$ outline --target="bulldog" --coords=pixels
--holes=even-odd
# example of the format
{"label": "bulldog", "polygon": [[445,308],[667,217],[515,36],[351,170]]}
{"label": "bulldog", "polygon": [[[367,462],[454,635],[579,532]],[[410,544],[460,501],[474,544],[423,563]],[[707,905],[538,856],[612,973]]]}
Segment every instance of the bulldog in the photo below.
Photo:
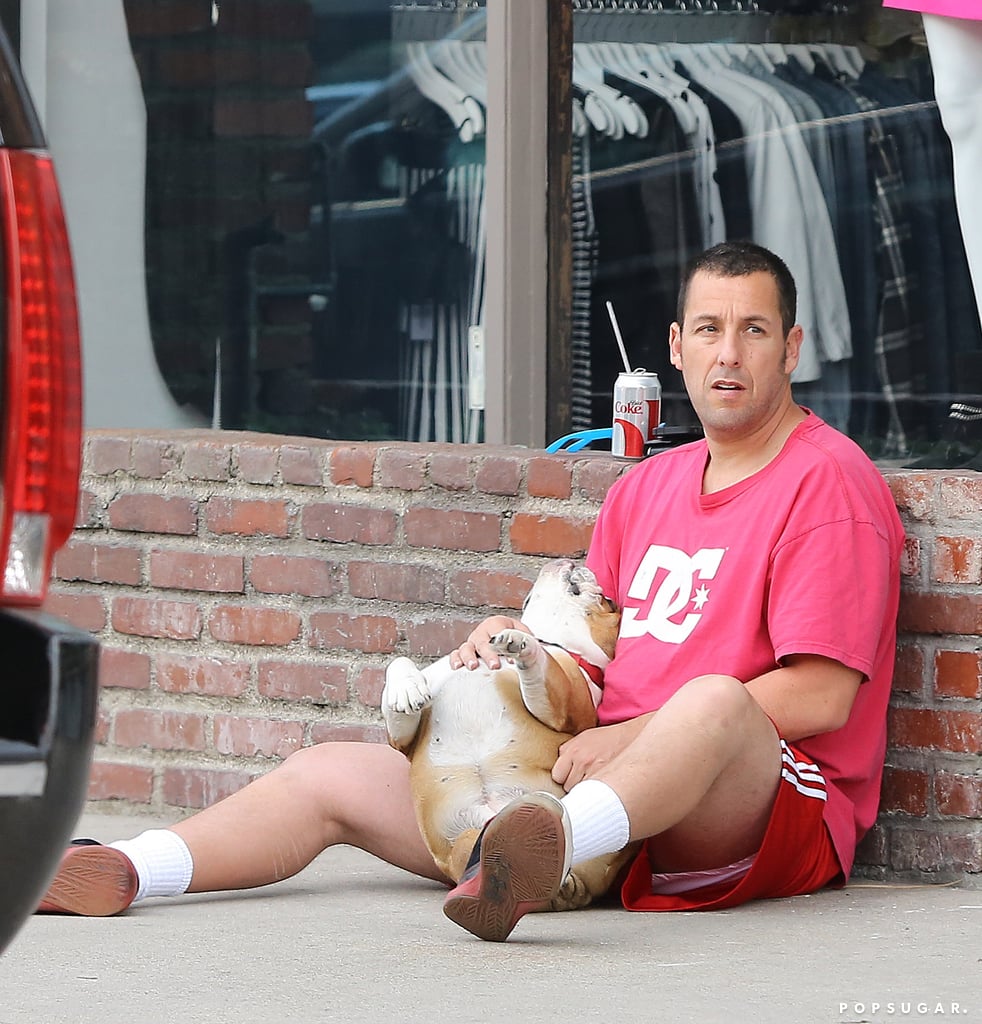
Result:
{"label": "bulldog", "polygon": [[[408,658],[396,658],[388,665],[381,705],[390,744],[410,758],[410,782],[421,835],[439,868],[455,882],[460,880],[477,837],[485,823],[516,797],[537,790],[563,796],[563,789],[550,776],[560,745],[572,736],[597,724],[596,710],[603,670],[613,655],[621,614],[602,592],[592,572],[566,559],[545,564],[524,603],[521,619],[534,635],[508,628],[492,638],[491,644],[502,659],[502,668],[452,669],[447,656],[421,670]],[[634,852],[632,848],[575,865],[549,909],[558,910],[583,907],[605,893]]]}

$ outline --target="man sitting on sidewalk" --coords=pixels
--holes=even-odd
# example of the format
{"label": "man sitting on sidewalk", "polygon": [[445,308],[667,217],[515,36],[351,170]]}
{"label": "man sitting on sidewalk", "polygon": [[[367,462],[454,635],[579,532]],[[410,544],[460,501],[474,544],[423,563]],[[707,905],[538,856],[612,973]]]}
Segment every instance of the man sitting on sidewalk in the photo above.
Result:
{"label": "man sitting on sidewalk", "polygon": [[[875,819],[886,739],[886,712],[893,668],[902,527],[884,479],[857,446],[793,401],[790,379],[804,338],[795,318],[795,284],[782,260],[752,243],[722,243],[698,257],[687,270],[668,342],[706,439],[658,455],[636,466],[613,486],[601,509],[586,562],[623,613],[616,654],[605,673],[599,727],[578,735],[563,746],[552,774],[567,792],[561,802],[541,793],[517,799],[487,824],[463,880],[446,898],[448,917],[486,940],[504,940],[523,915],[556,895],[569,864],[645,840],[622,884],[622,900],[632,910],[728,908],[751,899],[795,895],[847,880],[858,840]],[[330,743],[303,750],[229,798],[168,829],[152,830],[122,844],[71,846],[40,909],[82,914],[113,914],[146,896],[259,886],[293,875],[333,843],[352,844],[419,875],[440,878],[415,825],[405,757],[383,744]],[[480,624],[452,658],[454,665],[498,664],[487,639],[504,626],[522,627],[519,621],[497,615]]]}

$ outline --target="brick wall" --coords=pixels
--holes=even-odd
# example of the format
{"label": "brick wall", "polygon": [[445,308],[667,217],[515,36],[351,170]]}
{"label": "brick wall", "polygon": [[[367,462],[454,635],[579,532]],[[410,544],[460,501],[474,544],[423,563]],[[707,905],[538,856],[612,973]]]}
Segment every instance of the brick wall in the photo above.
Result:
{"label": "brick wall", "polygon": [[[584,555],[596,509],[625,464],[598,453],[555,456],[520,448],[322,441],[245,433],[96,431],[88,435],[78,529],[57,560],[49,607],[103,640],[101,713],[90,795],[94,807],[180,816],[228,794],[302,745],[342,738],[384,739],[377,710],[385,665],[397,653],[429,661],[453,647],[490,608],[514,612],[544,557]],[[869,877],[982,878],[982,474],[886,472],[908,531],[888,760],[880,821],[862,846],[858,872]]]}

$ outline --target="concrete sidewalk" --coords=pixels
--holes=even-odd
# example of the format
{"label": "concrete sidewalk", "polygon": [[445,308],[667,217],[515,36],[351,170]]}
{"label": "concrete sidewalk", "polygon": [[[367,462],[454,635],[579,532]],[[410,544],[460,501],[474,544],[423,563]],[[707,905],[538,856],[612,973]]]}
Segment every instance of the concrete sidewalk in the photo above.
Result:
{"label": "concrete sidewalk", "polygon": [[[810,1024],[942,1020],[982,1024],[982,890],[871,885],[709,914],[650,915],[608,908],[524,918],[506,944],[482,944],[441,915],[443,888],[397,871],[354,849],[329,850],[298,877],[260,891],[149,901],[115,919],[32,918],[0,961],[0,1024],[255,1024],[271,1022],[410,1022],[572,1024],[582,1021],[721,1024]],[[76,833],[108,841],[162,824],[146,818],[85,816]]]}

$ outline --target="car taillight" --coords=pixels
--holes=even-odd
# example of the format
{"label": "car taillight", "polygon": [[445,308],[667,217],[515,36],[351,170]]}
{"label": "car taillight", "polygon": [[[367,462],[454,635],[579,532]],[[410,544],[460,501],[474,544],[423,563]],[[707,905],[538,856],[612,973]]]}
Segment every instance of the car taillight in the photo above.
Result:
{"label": "car taillight", "polygon": [[74,277],[68,238],[52,162],[44,152],[0,149],[0,230],[3,238],[5,362],[2,369],[3,475],[0,497],[0,591],[8,602],[37,603],[45,596],[54,552],[66,541],[75,523],[81,453],[81,380],[80,347]]}

